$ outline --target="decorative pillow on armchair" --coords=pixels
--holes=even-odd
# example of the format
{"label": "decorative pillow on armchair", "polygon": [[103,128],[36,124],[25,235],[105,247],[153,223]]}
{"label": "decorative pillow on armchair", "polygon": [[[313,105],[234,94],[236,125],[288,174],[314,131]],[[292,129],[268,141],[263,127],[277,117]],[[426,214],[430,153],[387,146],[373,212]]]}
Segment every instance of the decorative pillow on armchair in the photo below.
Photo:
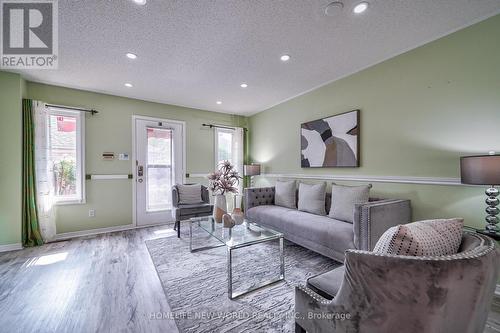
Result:
{"label": "decorative pillow on armchair", "polygon": [[203,202],[201,194],[201,185],[199,184],[185,185],[178,184],[177,186],[179,197],[179,204],[196,204],[201,203]]}
{"label": "decorative pillow on armchair", "polygon": [[312,185],[308,184],[300,183],[299,188],[298,210],[318,215],[326,215],[325,203],[326,193],[326,183]]}
{"label": "decorative pillow on armchair", "polygon": [[275,205],[295,209],[296,207],[296,183],[293,179],[293,181],[276,181],[275,186]]}
{"label": "decorative pillow on armchair", "polygon": [[373,252],[388,254],[414,256],[440,256],[456,254],[461,243],[462,236],[463,222],[463,218],[453,218],[451,219],[444,219],[428,220],[410,223],[389,228],[381,237],[375,245]]}

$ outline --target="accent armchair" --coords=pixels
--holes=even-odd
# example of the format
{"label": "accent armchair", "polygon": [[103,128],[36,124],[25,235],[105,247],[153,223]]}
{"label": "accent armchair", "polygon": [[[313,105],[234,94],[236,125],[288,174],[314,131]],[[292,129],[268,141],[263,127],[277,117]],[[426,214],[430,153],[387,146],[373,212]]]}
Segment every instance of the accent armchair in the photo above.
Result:
{"label": "accent armchair", "polygon": [[496,244],[491,238],[474,233],[464,232],[459,252],[454,255],[438,257],[420,257],[389,255],[359,250],[346,250],[345,266],[308,279],[307,286],[296,287],[295,299],[296,321],[296,332],[317,333],[321,332],[378,333],[396,332],[415,333],[441,333],[445,332],[464,333],[474,333],[483,332],[496,285],[499,265],[499,253]]}
{"label": "accent armchair", "polygon": [[178,238],[180,238],[180,221],[186,220],[190,218],[197,217],[208,216],[212,214],[213,210],[213,205],[210,204],[209,194],[208,187],[201,185],[201,193],[202,203],[194,204],[180,204],[179,193],[177,185],[173,185],[172,190],[173,214],[175,218],[174,230],[176,230]]}

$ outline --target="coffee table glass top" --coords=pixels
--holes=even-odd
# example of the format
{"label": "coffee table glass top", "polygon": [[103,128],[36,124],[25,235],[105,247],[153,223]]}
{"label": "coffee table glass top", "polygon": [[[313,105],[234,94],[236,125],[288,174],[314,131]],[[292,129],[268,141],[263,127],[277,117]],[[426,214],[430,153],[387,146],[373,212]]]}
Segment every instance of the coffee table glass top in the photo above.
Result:
{"label": "coffee table glass top", "polygon": [[232,228],[224,228],[222,223],[216,223],[212,216],[207,217],[199,217],[191,219],[191,223],[197,225],[207,232],[212,236],[231,248],[245,246],[254,243],[259,243],[266,240],[276,239],[284,236],[281,233],[245,220],[243,224],[236,225]]}

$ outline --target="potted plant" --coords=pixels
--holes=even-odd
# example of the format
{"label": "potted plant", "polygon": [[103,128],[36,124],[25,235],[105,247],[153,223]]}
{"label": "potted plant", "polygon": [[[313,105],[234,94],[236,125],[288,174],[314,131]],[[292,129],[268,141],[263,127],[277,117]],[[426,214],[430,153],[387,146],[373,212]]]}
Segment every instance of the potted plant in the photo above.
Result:
{"label": "potted plant", "polygon": [[237,186],[241,178],[235,168],[230,162],[226,160],[220,163],[218,168],[219,169],[208,175],[209,184],[209,188],[214,196],[215,196],[214,209],[213,215],[216,222],[221,223],[222,221],[222,216],[227,213],[226,193],[233,193],[237,194],[238,190]]}

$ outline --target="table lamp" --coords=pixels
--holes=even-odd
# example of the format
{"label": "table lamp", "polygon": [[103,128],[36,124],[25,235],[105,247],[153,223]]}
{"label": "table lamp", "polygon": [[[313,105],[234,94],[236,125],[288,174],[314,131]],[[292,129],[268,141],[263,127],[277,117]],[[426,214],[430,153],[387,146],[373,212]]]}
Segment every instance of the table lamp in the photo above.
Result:
{"label": "table lamp", "polygon": [[500,209],[497,207],[499,203],[499,190],[495,186],[500,184],[500,155],[496,154],[493,152],[489,155],[465,156],[460,158],[461,182],[464,184],[483,185],[487,185],[491,186],[485,191],[487,197],[485,201],[487,205],[486,210],[487,215],[485,219],[487,223],[485,230],[478,231],[478,232],[491,236],[496,239],[500,239],[500,229],[498,226],[499,220],[498,216]]}
{"label": "table lamp", "polygon": [[259,164],[253,164],[253,163],[249,165],[244,165],[244,176],[250,176],[250,186],[253,186],[253,176],[260,175],[261,171],[261,165]]}

